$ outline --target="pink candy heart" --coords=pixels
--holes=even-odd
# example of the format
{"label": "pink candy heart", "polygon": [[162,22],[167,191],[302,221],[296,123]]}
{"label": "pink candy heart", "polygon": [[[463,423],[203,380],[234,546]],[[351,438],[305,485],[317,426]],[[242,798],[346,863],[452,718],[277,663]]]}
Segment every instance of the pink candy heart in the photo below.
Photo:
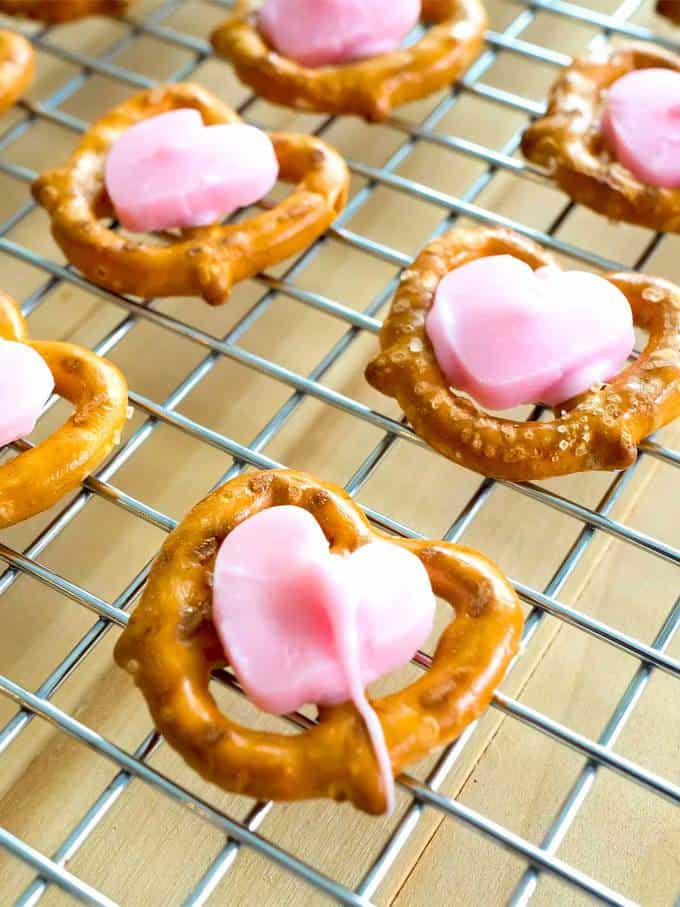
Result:
{"label": "pink candy heart", "polygon": [[43,408],[53,391],[54,383],[52,373],[43,359],[34,349],[23,343],[4,340],[0,340],[0,447],[27,436],[32,432]]}
{"label": "pink candy heart", "polygon": [[284,56],[306,66],[315,67],[379,55],[397,48],[402,40],[420,18],[421,0],[390,0],[389,4],[381,0],[267,0],[260,14],[260,28],[267,41]]}
{"label": "pink candy heart", "polygon": [[630,72],[616,81],[609,90],[602,122],[602,132],[613,146],[619,161],[643,183],[668,188],[680,188],[680,72],[661,68],[649,68]]}
{"label": "pink candy heart", "polygon": [[106,188],[120,222],[126,229],[142,232],[194,227],[216,223],[236,210],[260,200],[271,190],[278,177],[279,165],[272,143],[267,134],[244,123],[204,126],[200,113],[193,109],[182,109],[165,113],[141,122],[127,129],[112,146],[107,158],[105,170]]}
{"label": "pink candy heart", "polygon": [[228,535],[217,554],[214,574],[213,621],[229,661],[250,699],[264,710],[280,715],[308,703],[327,706],[352,699],[363,716],[375,749],[390,804],[393,796],[390,763],[380,723],[365,697],[364,686],[407,662],[433,629],[435,601],[427,572],[417,557],[401,547],[385,542],[373,542],[346,556],[330,554],[329,545],[318,523],[308,511],[294,506],[279,506],[262,511],[246,520]]}
{"label": "pink candy heart", "polygon": [[632,312],[624,295],[607,280],[586,272],[565,272],[551,266],[535,270],[514,256],[502,255],[477,259],[450,272],[439,284],[434,304],[425,324],[439,364],[451,387],[468,393],[483,406],[499,411],[522,404],[541,402],[555,406],[616,374],[634,347]]}

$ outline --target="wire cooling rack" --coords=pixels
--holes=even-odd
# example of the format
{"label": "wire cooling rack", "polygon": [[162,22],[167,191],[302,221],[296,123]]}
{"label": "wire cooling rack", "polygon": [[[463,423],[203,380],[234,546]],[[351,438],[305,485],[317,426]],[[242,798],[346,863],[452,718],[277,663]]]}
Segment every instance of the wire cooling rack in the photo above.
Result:
{"label": "wire cooling rack", "polygon": [[[22,304],[27,314],[39,307],[57,287],[67,284],[119,306],[127,314],[95,345],[98,353],[108,354],[144,319],[208,351],[161,404],[132,389],[131,404],[144,420],[108,461],[22,552],[0,542],[0,557],[8,566],[0,577],[0,597],[24,574],[95,613],[97,620],[34,692],[7,676],[0,676],[0,692],[19,708],[0,731],[0,755],[5,754],[38,716],[114,763],[118,772],[77,822],[65,824],[58,848],[44,854],[8,830],[0,828],[0,845],[34,870],[36,876],[15,903],[30,906],[55,887],[87,904],[111,905],[116,902],[66,868],[137,778],[218,829],[225,837],[224,846],[199,879],[177,894],[176,904],[203,905],[227,879],[244,848],[249,848],[298,877],[302,904],[311,885],[342,904],[369,904],[429,809],[469,827],[524,861],[526,868],[508,903],[519,905],[529,902],[543,873],[555,876],[576,892],[607,904],[626,905],[633,901],[555,855],[577,817],[602,767],[676,806],[680,801],[679,786],[613,751],[612,745],[630,718],[650,678],[659,671],[678,679],[680,664],[666,652],[680,621],[679,598],[649,645],[561,602],[557,597],[596,537],[603,533],[673,565],[680,563],[680,550],[613,517],[610,513],[626,487],[635,481],[639,467],[614,475],[598,506],[593,508],[537,485],[515,485],[482,480],[450,526],[445,538],[458,540],[501,484],[583,525],[544,589],[515,584],[530,609],[524,633],[525,652],[547,614],[618,649],[640,664],[596,741],[499,691],[492,707],[586,758],[583,766],[538,845],[440,791],[476,731],[474,725],[442,753],[424,781],[404,773],[398,784],[411,800],[362,872],[361,882],[351,889],[267,838],[262,826],[273,804],[257,803],[243,819],[236,819],[152,767],[149,760],[163,742],[153,731],[130,753],[53,704],[53,696],[74,673],[87,671],[87,658],[112,627],[123,627],[145,581],[149,564],[132,578],[112,603],[43,565],[40,556],[97,497],[166,532],[174,527],[174,519],[113,484],[115,475],[162,425],[174,427],[198,444],[208,444],[229,456],[232,463],[222,482],[248,467],[267,468],[278,465],[262,452],[307,398],[380,429],[381,439],[346,482],[348,493],[357,495],[398,440],[418,444],[409,427],[324,384],[324,377],[363,332],[375,334],[380,326],[375,316],[395,290],[399,269],[408,265],[410,257],[346,226],[380,187],[388,187],[443,211],[435,236],[462,216],[480,223],[501,223],[590,266],[609,270],[643,268],[662,240],[653,235],[636,262],[617,262],[562,240],[555,234],[574,208],[568,201],[545,230],[524,226],[479,205],[485,189],[503,173],[547,184],[547,174],[515,157],[521,131],[514,133],[500,151],[436,129],[461,98],[478,97],[529,117],[541,114],[543,104],[483,81],[500,53],[509,53],[556,69],[570,62],[565,54],[522,38],[540,12],[596,28],[595,45],[619,34],[679,49],[676,43],[628,20],[638,7],[638,0],[626,0],[611,16],[560,0],[534,0],[530,5],[514,0],[513,16],[503,32],[488,32],[486,49],[462,81],[416,125],[397,113],[389,125],[402,134],[402,142],[381,169],[350,159],[351,170],[364,181],[330,232],[334,239],[391,267],[395,275],[363,312],[301,287],[295,281],[316,256],[323,240],[301,255],[281,277],[259,276],[260,296],[222,340],[152,305],[121,297],[89,284],[72,270],[7,237],[35,208],[29,197],[0,227],[0,251],[40,272],[43,282]],[[191,58],[171,78],[185,80],[211,55],[208,41],[173,29],[166,22],[187,0],[163,0],[145,18],[132,8],[122,35],[99,56],[87,56],[51,40],[54,30],[38,29],[31,36],[40,52],[78,66],[80,71],[39,102],[19,104],[14,124],[0,136],[0,172],[26,186],[35,175],[29,168],[9,162],[4,153],[38,123],[45,120],[78,134],[88,125],[60,108],[98,74],[129,89],[149,88],[152,80],[115,62],[143,35],[189,52]],[[243,444],[181,414],[177,407],[225,357],[281,383],[291,394],[249,445]],[[264,314],[276,293],[339,320],[347,330],[306,376],[239,346],[240,337]],[[422,143],[432,143],[481,162],[485,167],[463,194],[455,197],[400,175],[399,168]],[[680,453],[650,439],[642,445],[642,455],[678,467]],[[382,527],[407,537],[418,533],[389,515],[366,508],[370,518]],[[247,98],[239,110],[247,118],[255,99]],[[294,714],[289,720],[303,729],[309,720]],[[333,123],[328,118],[315,130],[322,136]],[[226,0],[206,0],[207,6],[230,6]],[[421,903],[435,903],[425,892]],[[426,667],[426,655],[415,660]]]}

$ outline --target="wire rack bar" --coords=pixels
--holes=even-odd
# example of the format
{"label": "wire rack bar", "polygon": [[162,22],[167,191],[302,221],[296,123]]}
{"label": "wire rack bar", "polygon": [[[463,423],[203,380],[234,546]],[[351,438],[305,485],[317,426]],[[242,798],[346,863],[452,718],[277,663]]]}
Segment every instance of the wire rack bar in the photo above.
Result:
{"label": "wire rack bar", "polygon": [[[168,532],[175,521],[108,482],[160,423],[170,425],[229,454],[235,461],[224,480],[250,465],[265,467],[276,464],[260,452],[305,398],[311,396],[378,427],[385,435],[346,485],[351,494],[357,494],[398,438],[421,444],[408,427],[322,385],[321,378],[361,330],[374,333],[380,327],[375,315],[396,287],[394,279],[362,314],[335,301],[296,287],[292,280],[313,257],[318,244],[281,278],[258,277],[268,291],[223,341],[150,308],[91,286],[71,270],[34,255],[5,237],[35,206],[29,200],[0,226],[0,249],[49,274],[45,284],[26,301],[24,311],[32,311],[63,280],[119,305],[129,313],[97,346],[99,353],[112,349],[142,317],[206,347],[209,354],[161,405],[133,392],[131,401],[148,419],[23,554],[0,545],[0,556],[11,565],[0,578],[0,595],[24,572],[99,615],[97,621],[34,695],[7,678],[0,679],[0,690],[20,704],[20,711],[0,732],[0,753],[6,748],[37,714],[116,762],[119,772],[50,859],[31,851],[11,835],[0,843],[40,872],[18,903],[36,904],[50,882],[75,891],[86,903],[112,903],[99,892],[89,900],[88,886],[63,868],[136,776],[189,806],[203,803],[144,764],[161,739],[149,734],[131,757],[58,709],[48,700],[113,625],[122,626],[146,578],[148,564],[111,605],[34,560],[95,494]],[[678,550],[609,518],[609,511],[636,469],[617,476],[594,511],[536,486],[509,486],[584,523],[579,536],[543,593],[515,583],[520,593],[533,607],[523,637],[528,644],[545,613],[550,613],[643,661],[602,737],[596,743],[499,692],[493,702],[497,709],[587,757],[582,779],[539,848],[437,792],[474,731],[474,726],[445,751],[424,785],[405,775],[399,781],[415,798],[355,893],[255,835],[272,804],[256,804],[242,824],[213,809],[206,817],[228,834],[228,841],[184,903],[203,904],[233,864],[242,843],[247,843],[344,903],[367,903],[417,824],[425,804],[462,821],[528,860],[529,866],[517,896],[523,904],[533,893],[540,870],[551,872],[604,903],[631,904],[628,899],[556,858],[554,853],[591,787],[596,767],[601,764],[671,802],[678,803],[678,786],[609,750],[655,666],[677,677],[680,665],[664,651],[680,617],[678,605],[650,647],[560,603],[554,598],[599,530],[677,565]],[[482,209],[473,202],[499,169],[542,183],[547,174],[512,157],[520,139],[517,133],[500,152],[432,131],[464,91],[532,115],[542,112],[544,106],[479,81],[501,50],[558,66],[566,65],[570,58],[517,37],[533,20],[537,9],[584,21],[608,31],[652,40],[651,32],[621,21],[637,8],[638,2],[625,2],[614,16],[604,16],[558,0],[530,3],[504,32],[488,34],[488,48],[450,97],[444,99],[420,125],[393,117],[389,124],[408,138],[381,170],[357,161],[350,162],[354,172],[368,181],[329,236],[401,268],[410,258],[342,226],[380,185],[444,208],[448,214],[438,233],[462,214],[483,223],[505,223],[559,252],[608,271],[627,267],[563,242],[553,235],[573,206],[567,205],[548,231],[535,231]],[[290,397],[249,446],[241,445],[177,413],[174,409],[224,355],[291,387]],[[174,78],[186,78],[210,52],[209,45],[161,24],[184,0],[168,0],[144,22],[127,19],[130,31],[96,59],[51,44],[48,29],[33,36],[37,47],[82,69],[42,104],[25,104],[26,117],[0,137],[1,152],[41,118],[80,133],[88,124],[56,109],[95,73],[139,89],[153,84],[149,79],[117,65],[112,59],[142,33],[190,50],[196,57],[179,69]],[[236,342],[279,292],[347,323],[347,333],[306,378],[241,349]],[[394,173],[419,141],[431,142],[482,160],[489,166],[462,198],[455,198]],[[446,535],[457,539],[500,484],[484,480]],[[650,439],[643,452],[674,466],[680,462],[680,454]],[[366,511],[382,527],[411,536],[417,534],[384,514]],[[35,176],[28,168],[2,161],[0,171],[25,183]],[[637,264],[640,268],[659,241],[654,239]]]}

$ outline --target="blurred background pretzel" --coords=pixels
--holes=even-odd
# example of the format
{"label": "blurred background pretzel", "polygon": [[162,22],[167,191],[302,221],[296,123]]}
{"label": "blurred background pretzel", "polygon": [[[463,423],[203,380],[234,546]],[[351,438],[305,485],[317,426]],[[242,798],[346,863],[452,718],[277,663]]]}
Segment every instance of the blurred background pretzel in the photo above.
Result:
{"label": "blurred background pretzel", "polygon": [[215,51],[232,62],[240,79],[262,97],[277,104],[302,110],[340,114],[356,114],[374,122],[386,119],[394,107],[428,96],[454,83],[476,58],[482,47],[487,21],[486,14],[480,0],[422,0],[422,19],[433,26],[413,45],[357,62],[317,68],[305,67],[278,54],[266,43],[257,26],[257,13],[262,3],[257,0],[237,0],[234,11],[213,33],[212,40]]}
{"label": "blurred background pretzel", "polygon": [[201,86],[185,83],[158,87],[136,95],[116,107],[90,128],[65,167],[44,173],[33,185],[33,196],[51,215],[53,236],[71,262],[90,280],[111,290],[146,297],[197,295],[214,305],[225,303],[234,284],[304,249],[325,231],[345,205],[349,186],[349,173],[343,158],[322,140],[306,135],[278,133],[270,135],[279,162],[281,179],[298,184],[293,192],[272,209],[232,225],[219,224],[180,231],[177,237],[169,234],[164,245],[122,235],[100,220],[115,217],[104,183],[105,160],[113,143],[128,127],[169,110],[192,108],[200,112],[206,125],[240,122],[238,115]]}
{"label": "blurred background pretzel", "polygon": [[541,246],[511,231],[499,228],[456,228],[429,244],[406,272],[380,334],[381,353],[367,366],[366,379],[380,391],[397,399],[415,431],[440,453],[464,466],[491,477],[521,481],[599,469],[623,469],[635,461],[639,442],[658,428],[680,415],[680,288],[667,281],[637,273],[603,275],[624,294],[630,305],[636,326],[648,332],[648,342],[640,357],[607,383],[560,405],[560,415],[550,421],[518,421],[496,417],[482,410],[474,401],[448,387],[425,328],[425,316],[433,303],[439,281],[452,270],[480,257],[508,254],[525,261],[534,269],[556,262]]}
{"label": "blurred background pretzel", "polygon": [[372,814],[385,811],[385,797],[371,743],[359,713],[349,703],[321,710],[318,725],[303,734],[293,736],[250,730],[232,722],[220,711],[209,689],[211,671],[227,662],[211,619],[211,579],[216,553],[224,538],[243,520],[268,507],[290,504],[307,509],[317,520],[335,553],[346,553],[377,539],[400,545],[420,558],[427,571],[435,593],[455,607],[455,617],[441,634],[429,670],[407,688],[373,702],[384,731],[395,776],[406,765],[426,755],[432,749],[456,738],[485,708],[517,650],[523,621],[520,605],[511,585],[496,566],[479,553],[446,542],[400,540],[373,529],[359,508],[342,489],[300,472],[278,470],[241,476],[216,490],[195,507],[166,541],[153,568],[143,596],[114,650],[117,663],[134,677],[162,734],[203,777],[225,789],[259,798],[289,800],[323,797],[350,801]]}
{"label": "blurred background pretzel", "polygon": [[658,0],[656,7],[657,12],[668,19],[675,24],[680,24],[680,0]]}
{"label": "blurred background pretzel", "polygon": [[0,30],[0,113],[4,111],[20,98],[33,79],[35,68],[35,56],[32,46],[28,40],[19,34],[5,30]]}
{"label": "blurred background pretzel", "polygon": [[118,442],[127,417],[127,384],[122,374],[111,362],[81,347],[69,343],[28,340],[25,321],[14,301],[6,294],[0,292],[0,338],[29,344],[45,360],[53,375],[56,393],[73,404],[75,409],[68,421],[45,441],[0,464],[0,528],[11,526],[49,508],[68,492],[77,487],[86,476],[99,465]]}
{"label": "blurred background pretzel", "polygon": [[614,82],[633,70],[652,67],[667,68],[680,72],[680,55],[649,43],[628,43],[618,47],[609,47],[575,61],[561,73],[551,89],[546,114],[528,127],[522,138],[522,151],[528,159],[549,169],[558,185],[574,200],[614,220],[622,220],[659,231],[680,232],[680,189],[665,188],[644,184],[617,160],[605,143],[600,131],[601,110],[605,92]]}
{"label": "blurred background pretzel", "polygon": [[84,18],[94,15],[120,16],[126,11],[131,0],[0,0],[0,12],[10,15],[41,21],[47,24],[57,24]]}

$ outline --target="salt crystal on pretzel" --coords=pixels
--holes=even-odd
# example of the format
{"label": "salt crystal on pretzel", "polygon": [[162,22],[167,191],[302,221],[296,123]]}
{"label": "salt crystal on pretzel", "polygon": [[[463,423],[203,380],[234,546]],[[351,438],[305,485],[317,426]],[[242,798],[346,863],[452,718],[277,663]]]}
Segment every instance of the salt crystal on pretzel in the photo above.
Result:
{"label": "salt crystal on pretzel", "polygon": [[[260,0],[237,0],[232,13],[213,33],[212,42],[216,52],[232,62],[240,79],[262,97],[274,103],[297,109],[335,114],[356,114],[374,122],[386,119],[395,107],[430,95],[453,84],[477,57],[482,47],[487,23],[486,13],[480,0],[422,0],[420,6],[422,21],[431,26],[419,41],[408,47],[402,47],[364,59],[317,67],[305,66],[277,52],[260,29]],[[398,21],[402,23],[402,9],[400,0]]]}
{"label": "salt crystal on pretzel", "polygon": [[380,333],[381,353],[367,366],[366,377],[375,388],[397,399],[416,433],[447,458],[493,478],[526,481],[588,470],[625,468],[635,462],[639,441],[680,415],[680,288],[667,281],[638,273],[604,274],[604,278],[626,297],[635,325],[648,333],[648,341],[640,356],[607,381],[557,406],[558,413],[549,421],[519,421],[495,416],[449,385],[427,332],[426,322],[441,281],[454,269],[488,256],[511,255],[536,270],[556,263],[541,246],[509,230],[497,228],[456,228],[429,244],[407,271]]}
{"label": "salt crystal on pretzel", "polygon": [[[320,797],[348,800],[370,813],[383,813],[388,804],[383,780],[363,716],[350,702],[320,708],[318,725],[299,735],[269,734],[237,725],[220,711],[209,689],[210,671],[225,665],[226,657],[214,623],[226,617],[219,600],[212,606],[213,580],[217,552],[237,527],[267,509],[291,505],[308,512],[318,524],[332,555],[355,559],[365,547],[390,545],[417,557],[428,574],[432,592],[455,607],[455,617],[440,635],[430,667],[414,684],[370,703],[379,719],[393,775],[434,748],[452,740],[483,711],[518,649],[523,615],[514,589],[498,569],[480,554],[447,542],[396,539],[373,529],[355,503],[341,489],[299,472],[278,470],[236,478],[201,501],[168,538],[152,570],[145,591],[115,649],[116,662],[134,677],[162,734],[203,777],[225,789],[264,799],[297,800]],[[257,585],[258,572],[249,561],[241,585],[241,609],[249,608],[248,577]],[[221,631],[229,648],[230,626],[222,624]],[[378,589],[389,579],[381,572],[376,579]],[[350,691],[339,678],[343,697]]]}
{"label": "salt crystal on pretzel", "polygon": [[90,280],[113,291],[148,297],[197,295],[214,305],[225,303],[233,285],[307,248],[325,231],[345,205],[349,187],[349,171],[340,154],[316,137],[291,133],[275,133],[271,135],[282,179],[297,184],[292,193],[270,210],[233,224],[204,226],[180,232],[178,236],[165,236],[163,244],[121,235],[101,219],[114,217],[113,207],[105,189],[105,164],[112,145],[129,127],[170,111],[197,109],[206,127],[241,122],[237,114],[200,86],[184,83],[157,87],[133,96],[103,117],[88,130],[66,166],[43,174],[32,186],[34,197],[51,215],[53,235],[71,263],[77,266]]}
{"label": "salt crystal on pretzel", "polygon": [[[77,487],[86,476],[102,462],[119,440],[127,415],[127,385],[120,371],[107,360],[81,347],[67,343],[28,340],[25,322],[12,298],[0,292],[0,340],[25,344],[44,361],[51,375],[56,393],[74,404],[75,411],[63,426],[43,442],[0,464],[0,528],[8,527],[48,509],[67,493]],[[36,387],[22,389],[35,403],[47,392],[47,379],[43,376],[36,379]]]}

